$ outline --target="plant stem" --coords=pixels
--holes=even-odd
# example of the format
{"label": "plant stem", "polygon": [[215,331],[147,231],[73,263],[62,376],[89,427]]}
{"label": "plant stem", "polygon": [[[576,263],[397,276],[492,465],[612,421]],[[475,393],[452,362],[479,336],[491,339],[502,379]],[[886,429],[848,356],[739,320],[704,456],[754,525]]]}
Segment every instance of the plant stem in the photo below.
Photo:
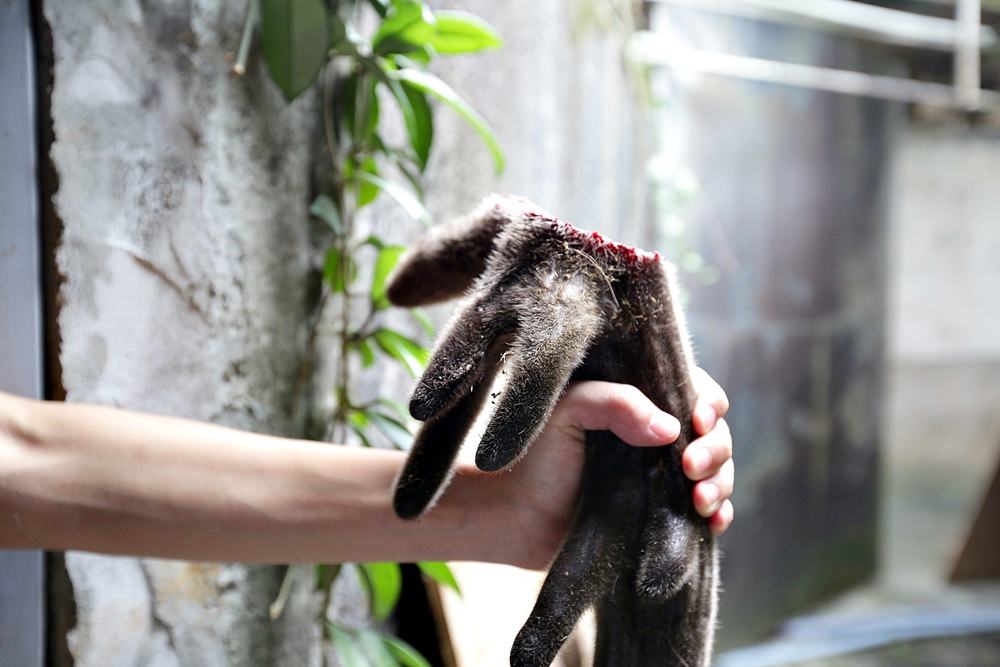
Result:
{"label": "plant stem", "polygon": [[341,187],[341,175],[338,171],[337,132],[333,95],[333,82],[336,78],[335,64],[336,60],[332,57],[326,66],[322,78],[322,114],[326,146],[333,169],[333,176],[335,193],[334,200],[341,209],[338,213],[342,213],[341,199],[336,193]]}
{"label": "plant stem", "polygon": [[286,569],[278,594],[276,598],[269,608],[269,615],[272,621],[279,618],[283,612],[292,589],[293,577],[295,569],[293,565],[289,565]]}
{"label": "plant stem", "polygon": [[376,311],[374,307],[369,309],[368,314],[365,319],[355,332],[349,336],[350,342],[357,342],[363,340],[368,337],[371,333],[369,330],[370,325],[373,323],[376,315]]}
{"label": "plant stem", "polygon": [[246,71],[246,67],[251,43],[254,30],[258,21],[259,11],[258,0],[248,0],[244,23],[242,30],[240,43],[236,61],[233,67],[233,72],[237,75],[242,76]]}
{"label": "plant stem", "polygon": [[316,352],[315,347],[319,326],[322,321],[322,316],[331,290],[327,285],[321,284],[321,295],[314,308],[308,327],[308,334],[304,350],[303,358],[299,366],[292,392],[292,400],[290,412],[293,418],[297,418],[302,395],[313,369],[313,363]]}
{"label": "plant stem", "polygon": [[333,441],[342,443],[346,439],[349,404],[348,398],[350,382],[349,356],[351,340],[350,333],[350,322],[353,302],[352,295],[346,287],[349,283],[350,262],[348,254],[353,233],[354,211],[348,199],[350,194],[344,186],[344,176],[340,152],[338,148],[335,100],[333,94],[337,76],[335,61],[330,60],[322,82],[322,105],[325,141],[332,168],[333,197],[342,223],[342,233],[334,241],[342,260],[340,264],[341,282],[346,288],[341,295],[337,326],[337,344],[339,355],[336,379],[334,388],[337,404],[331,420],[331,433]]}

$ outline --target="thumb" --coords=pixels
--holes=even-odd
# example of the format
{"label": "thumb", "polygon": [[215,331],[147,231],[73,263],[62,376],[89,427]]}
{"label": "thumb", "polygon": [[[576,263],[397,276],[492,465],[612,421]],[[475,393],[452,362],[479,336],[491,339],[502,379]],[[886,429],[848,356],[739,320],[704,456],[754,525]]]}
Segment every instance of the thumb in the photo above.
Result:
{"label": "thumb", "polygon": [[630,445],[639,447],[660,446],[674,442],[680,434],[680,424],[676,418],[660,410],[636,386],[600,381],[587,381],[571,385],[566,392],[553,419],[558,419],[566,426],[583,430],[609,430]]}

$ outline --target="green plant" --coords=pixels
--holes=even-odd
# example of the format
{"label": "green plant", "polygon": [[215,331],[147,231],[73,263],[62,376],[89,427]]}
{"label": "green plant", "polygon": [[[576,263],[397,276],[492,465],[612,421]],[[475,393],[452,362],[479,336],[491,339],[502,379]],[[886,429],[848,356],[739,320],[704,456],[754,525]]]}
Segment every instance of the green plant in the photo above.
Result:
{"label": "green plant", "polygon": [[[427,166],[434,137],[432,102],[444,104],[459,114],[481,136],[498,172],[503,169],[503,154],[489,124],[449,86],[426,69],[436,57],[472,53],[500,46],[501,39],[485,21],[463,12],[434,11],[421,0],[340,0],[250,0],[234,71],[245,72],[253,35],[259,30],[260,50],[270,76],[289,102],[311,88],[320,88],[325,144],[331,172],[311,206],[310,213],[330,226],[332,240],[324,252],[323,287],[310,337],[324,310],[334,304],[339,362],[333,393],[335,400],[330,433],[334,441],[344,442],[351,432],[367,447],[379,441],[393,447],[407,449],[411,441],[409,418],[401,406],[382,398],[360,403],[352,394],[351,358],[356,358],[363,370],[371,367],[380,353],[417,377],[427,360],[428,350],[418,340],[385,325],[381,316],[388,307],[384,282],[405,248],[373,235],[358,239],[355,223],[358,211],[384,195],[396,201],[411,219],[430,225],[430,217],[422,203],[421,177]],[[343,665],[397,665],[419,667],[428,664],[412,647],[384,632],[343,627],[325,618],[334,583],[344,568],[339,564],[314,565],[315,585],[324,595],[320,620]],[[368,588],[373,617],[382,622],[388,619],[398,599],[402,582],[398,563],[366,563],[353,566]],[[401,146],[385,139],[384,105],[388,100],[395,106],[406,136]],[[458,591],[455,579],[444,563],[418,563],[425,575]],[[279,616],[289,595],[292,578],[288,573],[270,613]],[[360,290],[360,260],[365,252],[373,256],[370,284]],[[430,338],[434,332],[426,315],[416,309],[409,312]]]}

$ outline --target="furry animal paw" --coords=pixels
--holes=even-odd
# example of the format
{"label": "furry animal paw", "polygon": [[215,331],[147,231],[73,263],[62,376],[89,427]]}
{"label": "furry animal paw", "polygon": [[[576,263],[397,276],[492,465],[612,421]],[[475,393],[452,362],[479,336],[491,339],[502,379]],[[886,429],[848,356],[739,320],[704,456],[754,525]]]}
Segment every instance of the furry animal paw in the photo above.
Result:
{"label": "furry animal paw", "polygon": [[682,423],[682,433],[675,447],[631,448],[609,431],[588,431],[580,502],[573,527],[549,571],[534,608],[512,646],[511,665],[549,665],[585,609],[596,606],[598,624],[595,665],[707,665],[710,659],[716,604],[717,557],[712,534],[691,503],[691,484],[683,474],[679,457],[694,436],[690,415],[696,399],[689,372],[694,366],[683,314],[678,305],[672,267],[657,254],[628,247],[559,220],[524,199],[493,195],[469,215],[433,230],[406,253],[389,282],[387,294],[394,304],[414,307],[466,294],[450,323],[445,327],[410,402],[411,415],[424,422],[395,487],[394,508],[399,517],[413,519],[429,509],[446,486],[460,446],[483,405],[498,370],[506,380],[476,453],[476,466],[487,471],[511,466],[523,455],[544,426],[568,381],[601,380],[634,385]]}

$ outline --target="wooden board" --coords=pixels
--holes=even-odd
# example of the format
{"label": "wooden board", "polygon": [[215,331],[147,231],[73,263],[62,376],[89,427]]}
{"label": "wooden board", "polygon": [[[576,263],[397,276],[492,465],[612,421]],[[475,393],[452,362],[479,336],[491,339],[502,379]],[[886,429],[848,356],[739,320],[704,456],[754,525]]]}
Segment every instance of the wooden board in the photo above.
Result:
{"label": "wooden board", "polygon": [[[532,608],[545,573],[501,565],[480,563],[452,563],[451,568],[462,591],[461,597],[449,589],[436,586],[438,605],[433,602],[439,627],[443,627],[442,638],[448,642],[442,652],[449,667],[508,667],[510,649],[516,635]],[[554,663],[554,667],[585,667],[592,664],[595,630],[593,616],[589,614],[583,617]]]}
{"label": "wooden board", "polygon": [[949,579],[956,583],[970,580],[989,579],[1000,579],[1000,460],[989,487],[986,492],[978,514],[972,525],[964,545],[956,560]]}

